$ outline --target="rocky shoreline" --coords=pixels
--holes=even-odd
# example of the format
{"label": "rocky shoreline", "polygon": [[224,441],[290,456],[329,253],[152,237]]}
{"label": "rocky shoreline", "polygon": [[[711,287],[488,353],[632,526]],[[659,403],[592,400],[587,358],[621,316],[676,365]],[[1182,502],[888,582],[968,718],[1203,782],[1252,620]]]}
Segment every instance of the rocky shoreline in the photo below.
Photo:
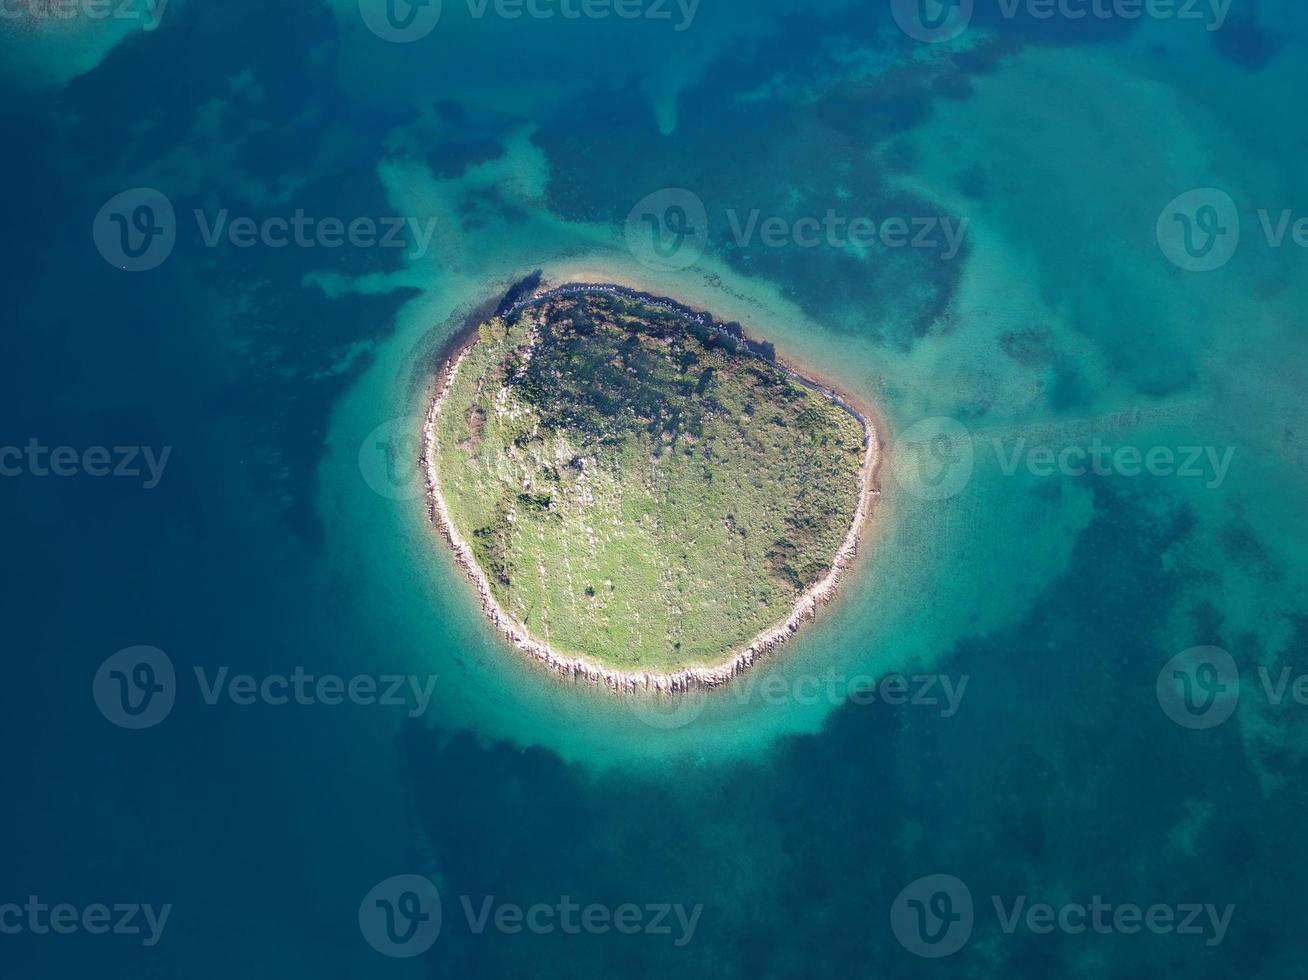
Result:
{"label": "rocky shoreline", "polygon": [[[477,338],[473,331],[444,362],[436,380],[436,390],[425,420],[420,459],[427,487],[429,517],[454,552],[456,562],[477,589],[482,610],[497,630],[518,649],[560,675],[602,686],[620,694],[653,691],[669,694],[722,687],[793,636],[805,621],[815,618],[818,607],[831,601],[857,554],[860,537],[872,500],[881,492],[875,484],[880,458],[876,429],[868,419],[836,393],[776,363],[790,378],[828,397],[858,420],[864,429],[864,459],[859,475],[859,498],[850,529],[834,557],[828,574],[804,592],[785,621],[761,634],[719,666],[690,667],[672,673],[628,672],[609,668],[586,658],[561,654],[534,638],[498,604],[491,591],[489,581],[475,560],[474,553],[455,526],[442,495],[435,453],[436,423],[462,361]],[[702,326],[722,331],[744,343],[750,351],[761,357],[748,340],[707,315],[665,298],[652,296],[624,287],[599,284],[569,284],[533,294],[502,311],[512,317],[526,307],[553,296],[590,292],[613,293],[686,316]]]}

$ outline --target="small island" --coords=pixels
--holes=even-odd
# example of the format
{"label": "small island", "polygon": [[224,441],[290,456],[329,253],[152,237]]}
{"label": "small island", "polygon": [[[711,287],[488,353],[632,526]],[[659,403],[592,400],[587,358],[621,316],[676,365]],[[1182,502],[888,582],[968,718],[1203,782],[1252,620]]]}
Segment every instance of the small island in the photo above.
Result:
{"label": "small island", "polygon": [[675,690],[722,685],[786,639],[831,596],[856,550],[876,478],[877,437],[869,420],[834,392],[780,364],[771,345],[747,338],[740,327],[671,301],[619,286],[577,283],[505,297],[497,311],[465,334],[442,361],[422,446],[432,518],[475,586],[487,617],[515,646],[558,671],[619,690]]}

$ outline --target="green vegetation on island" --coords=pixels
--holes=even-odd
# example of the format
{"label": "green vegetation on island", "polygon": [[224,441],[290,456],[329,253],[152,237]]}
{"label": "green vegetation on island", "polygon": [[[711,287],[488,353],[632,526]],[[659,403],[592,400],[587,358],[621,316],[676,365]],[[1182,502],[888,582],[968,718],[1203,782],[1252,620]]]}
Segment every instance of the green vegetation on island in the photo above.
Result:
{"label": "green vegetation on island", "polygon": [[858,509],[866,438],[861,421],[825,394],[806,386],[727,332],[631,297],[599,292],[550,296],[525,306],[513,318],[486,321],[449,380],[430,449],[449,520],[470,548],[496,602],[531,635],[562,657],[584,657],[614,671],[667,672],[720,663],[790,615],[801,593],[828,574]]}

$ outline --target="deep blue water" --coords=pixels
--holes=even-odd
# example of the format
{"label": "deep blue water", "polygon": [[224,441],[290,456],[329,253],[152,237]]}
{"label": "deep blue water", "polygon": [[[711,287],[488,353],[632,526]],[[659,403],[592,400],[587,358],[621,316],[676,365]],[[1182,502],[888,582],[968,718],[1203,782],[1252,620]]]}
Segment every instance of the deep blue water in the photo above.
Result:
{"label": "deep blue water", "polygon": [[[701,3],[683,31],[663,19],[512,19],[447,0],[431,35],[402,45],[371,34],[354,0],[276,5],[172,0],[154,30],[81,16],[57,25],[25,6],[0,25],[5,181],[0,411],[6,621],[0,746],[0,977],[585,977],[1296,977],[1308,859],[1296,843],[1307,804],[1308,707],[1293,696],[1308,659],[1306,249],[1267,241],[1257,212],[1304,218],[1308,17],[1293,4],[1234,0],[1222,23],[1038,16],[983,2],[958,40],[926,45],[898,30],[889,4]],[[967,679],[955,713],[870,699],[725,696],[684,725],[639,724],[623,704],[525,668],[496,643],[421,522],[413,432],[373,427],[420,411],[441,341],[521,274],[571,265],[643,275],[694,305],[758,310],[767,339],[830,372],[884,410],[891,441],[924,417],[950,416],[976,437],[976,476],[944,502],[885,477],[886,512],[867,572],[793,655],[793,669]],[[1056,447],[1100,436],[1119,445],[1233,449],[1229,479],[1124,474],[1006,475],[989,446],[1053,431]],[[831,208],[847,216],[969,218],[968,238],[947,262],[933,249],[776,245],[734,233],[740,215],[819,219]],[[435,234],[406,248],[205,244],[216,215],[275,221],[299,212],[322,219],[409,217]],[[1243,238],[1230,262],[1207,272],[1181,269],[1154,236],[1159,210],[1191,188],[1218,188],[1238,208]],[[661,188],[688,188],[707,207],[702,258],[672,272],[644,269],[622,243],[632,205]],[[1158,687],[1173,657],[1198,646],[1226,651],[1239,674],[1239,708],[1221,724],[1176,724]],[[175,208],[176,247],[153,269],[125,273],[105,250],[103,204],[142,186],[163,192]],[[431,700],[404,686],[402,704],[280,702],[267,678],[306,674],[435,684]],[[440,936],[399,960],[376,948],[406,934],[403,874],[426,876],[441,899]],[[1195,929],[1074,926],[1095,897],[1181,919],[1199,905]],[[159,649],[175,672],[165,716],[137,731],[131,688],[164,662],[136,647]],[[156,935],[96,925],[96,905],[168,908]],[[607,916],[633,905],[636,931],[559,926],[563,896]],[[494,908],[553,905],[548,929],[494,925]],[[1047,931],[1003,918],[1018,900],[1065,911]],[[1232,677],[1182,664],[1193,706]],[[28,447],[74,452],[69,476],[50,474]],[[204,695],[218,675],[253,677],[251,694]],[[94,476],[98,447],[124,474]],[[67,907],[58,932],[39,906]]]}

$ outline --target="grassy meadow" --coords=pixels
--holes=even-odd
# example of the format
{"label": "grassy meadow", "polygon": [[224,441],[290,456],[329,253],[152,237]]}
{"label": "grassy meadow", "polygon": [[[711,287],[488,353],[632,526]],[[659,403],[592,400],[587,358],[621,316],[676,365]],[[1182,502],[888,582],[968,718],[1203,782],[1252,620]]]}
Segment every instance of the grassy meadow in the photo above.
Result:
{"label": "grassy meadow", "polygon": [[484,324],[457,372],[437,423],[435,448],[441,488],[455,526],[471,545],[500,605],[560,654],[583,655],[620,670],[661,672],[718,663],[788,615],[799,593],[825,574],[851,523],[857,502],[864,436],[860,422],[823,395],[798,384],[767,360],[677,314],[608,294],[548,298],[523,310],[511,324],[495,318]]}

